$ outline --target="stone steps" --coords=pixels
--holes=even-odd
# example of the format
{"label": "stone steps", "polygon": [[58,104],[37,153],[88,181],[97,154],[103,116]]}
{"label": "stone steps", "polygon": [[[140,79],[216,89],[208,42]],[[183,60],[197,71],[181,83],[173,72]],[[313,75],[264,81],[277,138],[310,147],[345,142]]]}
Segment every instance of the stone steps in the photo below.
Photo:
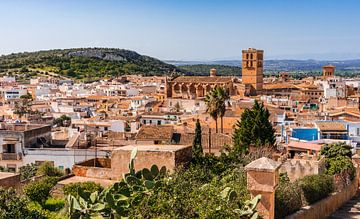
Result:
{"label": "stone steps", "polygon": [[332,219],[360,219],[360,193],[358,193],[358,194],[346,203],[334,213],[330,216],[327,218]]}

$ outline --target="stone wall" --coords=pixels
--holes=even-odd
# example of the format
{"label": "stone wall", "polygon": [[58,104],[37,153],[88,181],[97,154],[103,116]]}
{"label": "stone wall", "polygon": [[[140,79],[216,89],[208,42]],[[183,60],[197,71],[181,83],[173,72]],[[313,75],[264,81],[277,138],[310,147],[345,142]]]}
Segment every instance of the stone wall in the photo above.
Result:
{"label": "stone wall", "polygon": [[[134,163],[136,171],[145,168],[151,168],[151,166],[155,164],[160,168],[165,165],[168,170],[172,171],[180,165],[190,161],[191,160],[192,148],[191,146],[180,148],[177,150],[140,150],[141,146],[140,146]],[[112,168],[112,179],[121,179],[123,174],[128,172],[129,168],[128,166],[130,159],[131,150],[116,150],[112,152],[111,164]],[[161,147],[161,145],[158,146]]]}
{"label": "stone wall", "polygon": [[107,179],[112,179],[112,170],[111,168],[97,167],[82,166],[78,165],[74,165],[72,169],[72,173],[73,171],[74,175],[79,176],[92,178]]}
{"label": "stone wall", "polygon": [[[0,178],[0,186],[6,188],[12,187],[16,189],[20,188],[20,174],[11,174],[11,176],[9,172],[9,176],[3,177]],[[7,172],[6,174],[8,174]]]}
{"label": "stone wall", "polygon": [[301,157],[303,158],[293,159],[289,159],[282,163],[280,170],[280,174],[286,172],[290,180],[290,181],[294,181],[297,179],[302,178],[307,175],[311,175],[320,174],[324,172],[325,168],[325,164],[324,159],[319,160],[318,161],[316,157],[310,158],[312,157]]}
{"label": "stone wall", "polygon": [[[215,133],[215,132],[211,134],[211,149],[218,151],[225,145],[232,145],[232,137],[233,136],[220,133]],[[181,134],[181,139],[179,143],[179,144],[186,145],[192,145],[193,143],[194,138],[195,134],[193,133],[188,133],[186,134]],[[209,146],[209,134],[207,133],[202,133],[202,144],[204,151],[204,152],[208,152]]]}
{"label": "stone wall", "polygon": [[320,219],[328,217],[330,215],[354,196],[355,196],[358,189],[358,182],[357,180],[353,180],[351,184],[343,190],[339,192],[334,193],[328,197],[319,201],[312,205],[303,207],[303,208],[295,213],[285,218],[288,219]]}

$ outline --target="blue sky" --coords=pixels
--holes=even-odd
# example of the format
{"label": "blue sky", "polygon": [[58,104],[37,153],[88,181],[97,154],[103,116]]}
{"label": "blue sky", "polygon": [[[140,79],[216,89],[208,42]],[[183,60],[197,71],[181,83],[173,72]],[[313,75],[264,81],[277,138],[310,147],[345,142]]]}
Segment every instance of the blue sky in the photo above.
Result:
{"label": "blue sky", "polygon": [[116,1],[106,0],[97,1],[87,0],[0,0],[0,54],[8,54],[13,52],[32,51],[57,48],[94,47],[112,47],[129,49],[161,59],[190,60],[240,59],[242,49],[250,47],[265,49],[265,58],[330,59],[341,59],[360,58],[360,1],[354,0],[251,0],[244,1],[208,0],[120,0]]}

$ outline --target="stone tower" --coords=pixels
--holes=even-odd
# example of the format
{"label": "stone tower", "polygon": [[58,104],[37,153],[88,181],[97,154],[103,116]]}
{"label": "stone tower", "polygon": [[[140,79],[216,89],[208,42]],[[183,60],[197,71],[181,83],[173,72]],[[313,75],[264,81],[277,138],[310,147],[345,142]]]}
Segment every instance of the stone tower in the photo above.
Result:
{"label": "stone tower", "polygon": [[252,48],[247,49],[249,50],[242,50],[242,80],[243,84],[247,85],[251,85],[252,91],[250,95],[255,95],[261,92],[261,91],[263,87],[263,50],[259,50]]}
{"label": "stone tower", "polygon": [[333,77],[334,76],[335,66],[331,65],[325,65],[327,66],[323,66],[323,77],[325,78],[329,77]]}
{"label": "stone tower", "polygon": [[214,77],[217,76],[217,70],[214,68],[213,67],[210,71],[210,77]]}

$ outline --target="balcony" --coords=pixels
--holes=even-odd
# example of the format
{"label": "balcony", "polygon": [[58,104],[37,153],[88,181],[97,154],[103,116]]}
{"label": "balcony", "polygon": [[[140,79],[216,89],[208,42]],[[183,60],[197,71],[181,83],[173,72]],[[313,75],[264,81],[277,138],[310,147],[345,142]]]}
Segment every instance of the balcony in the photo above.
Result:
{"label": "balcony", "polygon": [[21,160],[22,158],[22,154],[20,153],[1,153],[1,160]]}

